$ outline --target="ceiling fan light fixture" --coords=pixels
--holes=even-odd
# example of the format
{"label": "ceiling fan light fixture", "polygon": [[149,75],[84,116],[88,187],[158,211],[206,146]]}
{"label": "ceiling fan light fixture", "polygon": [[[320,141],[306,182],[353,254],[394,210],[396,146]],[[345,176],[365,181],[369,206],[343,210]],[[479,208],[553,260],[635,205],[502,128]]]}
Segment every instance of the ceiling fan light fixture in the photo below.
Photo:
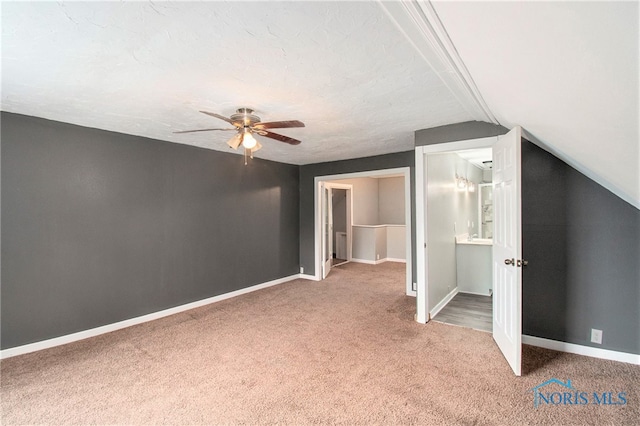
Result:
{"label": "ceiling fan light fixture", "polygon": [[247,149],[251,149],[255,147],[257,144],[257,140],[256,140],[248,129],[245,129],[243,136],[243,139],[242,143],[243,147]]}
{"label": "ceiling fan light fixture", "polygon": [[268,138],[292,145],[298,145],[302,141],[273,132],[269,129],[305,127],[303,122],[296,120],[261,122],[259,117],[253,114],[253,110],[249,108],[240,108],[228,118],[219,114],[206,111],[199,111],[202,113],[224,121],[233,126],[233,128],[221,128],[199,129],[173,132],[176,133],[190,133],[210,131],[234,131],[238,132],[226,143],[230,148],[237,150],[242,144],[245,160],[245,166],[247,163],[247,157],[253,158],[253,153],[261,149],[262,145],[256,140],[253,134],[255,133]]}

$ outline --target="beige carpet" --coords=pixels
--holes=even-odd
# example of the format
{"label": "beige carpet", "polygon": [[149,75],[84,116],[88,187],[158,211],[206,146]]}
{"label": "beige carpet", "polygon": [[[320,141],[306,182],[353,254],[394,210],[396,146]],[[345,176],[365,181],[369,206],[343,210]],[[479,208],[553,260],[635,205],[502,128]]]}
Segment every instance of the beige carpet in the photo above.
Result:
{"label": "beige carpet", "polygon": [[[424,424],[636,424],[640,423],[640,367],[627,364],[525,347],[525,376],[515,378],[488,333],[433,322],[423,326],[413,321],[415,299],[404,296],[404,265],[389,263],[374,266],[348,263],[335,269],[327,280],[320,283],[298,280],[167,318],[65,346],[4,360],[1,364],[2,424]],[[571,381],[573,388],[587,393],[626,392],[626,405],[544,405],[534,409],[531,388],[551,378]],[[547,389],[563,392],[556,384]]]}

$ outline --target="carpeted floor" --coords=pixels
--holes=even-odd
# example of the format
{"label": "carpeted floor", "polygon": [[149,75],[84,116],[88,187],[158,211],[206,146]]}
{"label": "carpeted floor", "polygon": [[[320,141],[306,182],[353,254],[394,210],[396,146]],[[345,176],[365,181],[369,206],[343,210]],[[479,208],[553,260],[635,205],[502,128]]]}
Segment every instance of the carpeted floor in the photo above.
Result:
{"label": "carpeted floor", "polygon": [[[404,296],[404,264],[386,263],[378,265],[348,264],[335,268],[325,282],[295,281],[141,325],[56,348],[4,360],[1,364],[1,424],[381,424],[638,424],[640,420],[640,366],[524,347],[525,376],[515,378],[488,333],[432,322],[424,326],[413,321],[415,299]],[[532,388],[550,379],[571,380],[572,392],[583,392],[589,404],[542,404],[535,409]],[[592,404],[592,393],[612,392],[610,402],[621,402],[620,391],[627,404]],[[545,388],[560,398],[565,389],[556,383]]]}

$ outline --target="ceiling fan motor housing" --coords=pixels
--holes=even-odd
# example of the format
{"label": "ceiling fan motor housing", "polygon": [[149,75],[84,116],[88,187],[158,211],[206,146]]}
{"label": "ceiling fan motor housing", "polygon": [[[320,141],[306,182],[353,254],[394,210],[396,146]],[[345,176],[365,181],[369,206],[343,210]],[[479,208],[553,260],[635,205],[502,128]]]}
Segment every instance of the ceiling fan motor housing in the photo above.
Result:
{"label": "ceiling fan motor housing", "polygon": [[237,124],[243,127],[249,127],[260,122],[260,117],[253,114],[253,110],[249,108],[238,108],[235,114],[230,115],[230,120],[235,124]]}

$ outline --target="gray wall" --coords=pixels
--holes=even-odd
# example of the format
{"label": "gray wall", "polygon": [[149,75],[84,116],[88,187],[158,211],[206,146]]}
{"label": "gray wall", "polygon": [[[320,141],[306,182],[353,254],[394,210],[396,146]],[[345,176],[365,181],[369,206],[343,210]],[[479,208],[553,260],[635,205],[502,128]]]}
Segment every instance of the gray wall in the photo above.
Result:
{"label": "gray wall", "polygon": [[[304,268],[305,274],[315,275],[314,246],[314,177],[323,176],[406,167],[411,167],[411,193],[415,194],[415,156],[414,151],[407,151],[398,153],[341,161],[304,165],[300,167],[300,265]],[[412,236],[412,248],[413,282],[415,282],[415,236]],[[412,209],[412,229],[415,229],[415,200],[412,195],[411,205]]]}
{"label": "gray wall", "polygon": [[347,218],[347,209],[346,196],[347,190],[344,189],[332,188],[332,206],[333,226],[334,236],[332,241],[333,247],[333,254],[337,255],[337,238],[335,234],[339,232],[346,232]]}
{"label": "gray wall", "polygon": [[[588,346],[631,353],[640,354],[640,230],[640,211],[544,150],[527,141],[522,142],[522,199],[523,257],[530,263],[523,271],[523,334]],[[599,345],[590,342],[590,328],[603,329],[603,344]]]}
{"label": "gray wall", "polygon": [[245,167],[241,156],[2,112],[1,152],[2,252],[1,345],[4,349],[109,324],[298,273],[299,249],[299,167],[255,159]]}
{"label": "gray wall", "polygon": [[[523,256],[530,263],[523,271],[523,333],[532,336],[636,354],[640,353],[640,248],[640,211],[554,156],[533,144],[523,140],[522,165],[522,210]],[[416,145],[426,145],[493,136],[506,133],[507,129],[487,123],[468,122],[416,131]],[[590,343],[590,328],[603,329],[603,345]]]}
{"label": "gray wall", "polygon": [[347,208],[346,197],[347,189],[341,189],[333,188],[332,190],[333,204],[332,208],[333,216],[333,226],[335,232],[346,232],[347,220]]}
{"label": "gray wall", "polygon": [[452,142],[489,137],[505,134],[509,130],[502,126],[480,121],[470,121],[426,129],[415,131],[415,145],[418,146]]}

